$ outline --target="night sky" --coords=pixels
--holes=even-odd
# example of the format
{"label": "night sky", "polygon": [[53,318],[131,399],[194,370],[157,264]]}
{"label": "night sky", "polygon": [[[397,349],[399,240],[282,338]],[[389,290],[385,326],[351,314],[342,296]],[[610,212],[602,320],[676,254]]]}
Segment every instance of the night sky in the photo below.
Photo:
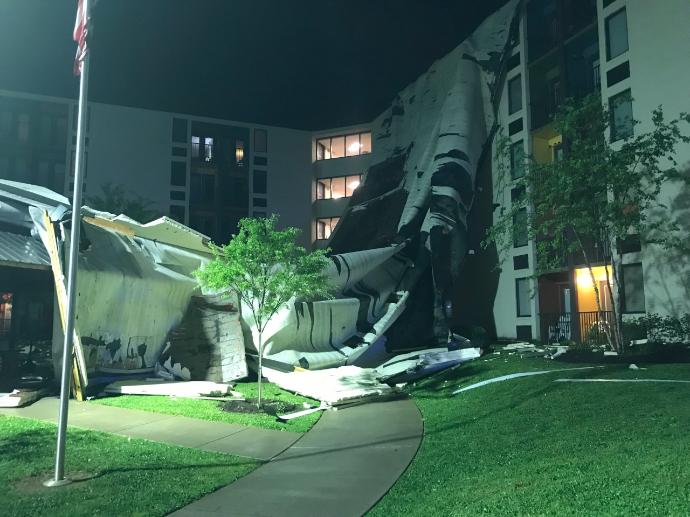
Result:
{"label": "night sky", "polygon": [[[396,92],[405,87],[439,58],[459,44],[486,16],[504,4],[503,0],[100,0],[93,14],[90,98],[96,101],[313,130],[368,121],[386,108]],[[50,95],[76,97],[78,81],[71,74],[75,45],[71,39],[76,4],[75,0],[0,0],[0,88]]]}

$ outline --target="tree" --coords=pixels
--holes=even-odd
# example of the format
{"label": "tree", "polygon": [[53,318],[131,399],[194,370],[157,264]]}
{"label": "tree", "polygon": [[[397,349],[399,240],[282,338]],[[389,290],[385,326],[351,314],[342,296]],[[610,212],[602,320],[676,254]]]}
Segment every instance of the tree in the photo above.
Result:
{"label": "tree", "polygon": [[259,356],[258,377],[259,383],[258,406],[261,407],[263,339],[263,333],[272,317],[294,297],[302,299],[313,299],[330,295],[323,271],[329,261],[324,250],[318,250],[310,253],[294,242],[300,230],[291,227],[281,230],[276,229],[277,215],[269,218],[243,218],[239,224],[239,231],[226,246],[211,245],[214,259],[195,273],[201,284],[212,289],[235,293],[243,305],[249,310],[258,335],[257,351]]}
{"label": "tree", "polygon": [[116,215],[123,214],[140,222],[149,222],[157,217],[158,213],[150,208],[154,203],[152,201],[137,195],[128,194],[123,186],[110,183],[106,183],[101,188],[101,196],[90,196],[87,201],[91,207],[97,210],[108,212]]}
{"label": "tree", "polygon": [[[690,123],[690,115],[683,113],[676,119],[666,122],[661,106],[652,113],[653,130],[634,136],[631,131],[617,142],[611,142],[609,135],[626,124],[633,128],[635,121],[613,120],[608,108],[603,106],[599,96],[593,95],[580,100],[569,100],[559,109],[552,126],[562,138],[562,158],[548,163],[538,163],[532,158],[525,158],[525,174],[512,185],[523,193],[498,219],[489,232],[485,244],[492,242],[504,249],[509,240],[505,237],[521,230],[515,226],[522,219],[525,232],[536,241],[537,257],[536,274],[562,269],[566,256],[578,256],[586,266],[593,283],[599,321],[605,321],[599,289],[593,270],[595,258],[591,254],[592,244],[605,251],[603,259],[606,275],[605,285],[612,303],[613,326],[603,323],[601,327],[612,349],[622,352],[623,342],[620,302],[622,254],[621,243],[631,236],[639,236],[642,243],[653,243],[668,248],[679,247],[683,241],[683,231],[660,200],[661,186],[670,181],[683,181],[687,186],[688,178],[677,171],[674,155],[678,143],[690,143],[690,137],[681,133],[681,123]],[[510,148],[503,139],[497,145],[497,157],[501,163],[508,163]]]}

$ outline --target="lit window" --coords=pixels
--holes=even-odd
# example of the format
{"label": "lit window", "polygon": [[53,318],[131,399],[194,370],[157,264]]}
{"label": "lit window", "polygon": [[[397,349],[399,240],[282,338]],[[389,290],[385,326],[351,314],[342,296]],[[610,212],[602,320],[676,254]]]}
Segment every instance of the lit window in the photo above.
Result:
{"label": "lit window", "polygon": [[192,157],[197,159],[200,155],[200,137],[198,136],[193,136],[191,137],[192,147]]}
{"label": "lit window", "polygon": [[619,11],[606,19],[606,35],[607,57],[610,60],[624,53],[628,50],[628,40],[627,17],[625,7]]}
{"label": "lit window", "polygon": [[362,175],[354,175],[331,178],[325,178],[317,180],[316,185],[316,200],[337,199],[351,197],[362,181]]}
{"label": "lit window", "polygon": [[613,142],[631,137],[633,133],[634,124],[632,108],[632,99],[630,89],[623,92],[610,98],[609,103],[609,107],[611,119],[610,125],[611,135],[611,141]]}
{"label": "lit window", "polygon": [[329,238],[337,225],[339,221],[338,216],[333,218],[324,218],[316,220],[316,236],[317,240],[324,240]]}
{"label": "lit window", "polygon": [[236,141],[235,151],[235,155],[236,163],[238,167],[242,167],[244,164],[244,142],[240,140]]}
{"label": "lit window", "polygon": [[207,138],[204,138],[204,151],[203,155],[206,162],[211,162],[213,159],[213,138],[209,137],[205,137]]}
{"label": "lit window", "polygon": [[371,136],[371,132],[365,132],[319,139],[316,143],[316,160],[325,160],[337,158],[359,156],[359,155],[371,153],[372,145]]}
{"label": "lit window", "polygon": [[527,278],[516,279],[516,301],[517,317],[526,317],[531,316],[530,292],[529,279]]}
{"label": "lit window", "polygon": [[345,137],[341,136],[342,137],[337,137],[331,138],[331,158],[335,159],[345,157]]}
{"label": "lit window", "polygon": [[12,310],[13,297],[12,293],[0,293],[0,337],[7,336],[11,332]]}

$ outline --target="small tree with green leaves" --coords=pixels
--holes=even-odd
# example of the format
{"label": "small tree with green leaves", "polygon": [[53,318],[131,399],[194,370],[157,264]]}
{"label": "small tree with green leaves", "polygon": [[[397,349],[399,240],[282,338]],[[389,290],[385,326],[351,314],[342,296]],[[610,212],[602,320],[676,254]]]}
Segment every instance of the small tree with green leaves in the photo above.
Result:
{"label": "small tree with green leaves", "polygon": [[[485,244],[494,243],[503,250],[512,244],[510,236],[525,231],[536,243],[537,255],[536,274],[563,269],[566,256],[579,256],[588,269],[593,284],[599,319],[605,321],[599,289],[594,275],[595,257],[591,256],[592,243],[602,251],[606,275],[606,285],[612,305],[614,326],[601,325],[611,349],[621,351],[623,346],[622,313],[619,309],[620,301],[622,254],[620,243],[632,235],[638,235],[643,243],[654,243],[669,249],[680,247],[687,238],[685,232],[660,200],[661,186],[670,181],[688,182],[688,178],[677,171],[674,155],[678,144],[690,142],[690,137],[681,133],[681,123],[690,123],[690,115],[683,113],[676,119],[666,122],[661,106],[652,113],[653,128],[648,132],[635,135],[631,132],[613,144],[607,137],[618,123],[637,124],[632,121],[612,121],[611,114],[596,94],[580,100],[568,100],[554,118],[553,129],[562,136],[563,157],[550,163],[537,163],[534,159],[525,158],[525,174],[509,185],[524,194],[514,199],[509,209],[502,212],[489,232]],[[500,164],[510,163],[510,145],[503,139],[497,143],[497,159]],[[504,199],[505,182],[498,181],[498,192]],[[504,166],[497,171],[502,178],[506,172]],[[521,222],[525,227],[516,229],[516,222]],[[614,279],[609,278],[609,267]]]}
{"label": "small tree with green leaves", "polygon": [[277,215],[269,218],[243,218],[239,224],[239,231],[226,246],[211,245],[214,259],[194,273],[203,286],[228,293],[235,293],[244,307],[250,311],[258,339],[258,406],[261,407],[262,383],[263,333],[274,315],[293,298],[312,299],[329,297],[328,283],[324,275],[324,269],[329,261],[324,250],[309,252],[295,243],[300,230],[291,227],[280,230],[276,229]]}

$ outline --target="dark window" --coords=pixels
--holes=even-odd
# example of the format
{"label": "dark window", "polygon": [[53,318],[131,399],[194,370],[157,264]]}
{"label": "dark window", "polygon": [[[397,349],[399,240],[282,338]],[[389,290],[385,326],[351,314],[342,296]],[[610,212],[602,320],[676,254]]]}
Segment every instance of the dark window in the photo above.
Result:
{"label": "dark window", "polygon": [[267,214],[264,210],[264,212],[258,212],[256,210],[253,214],[255,218],[264,218],[268,215]]}
{"label": "dark window", "polygon": [[532,340],[532,327],[528,325],[517,325],[516,328],[516,337],[521,340]]}
{"label": "dark window", "polygon": [[253,176],[253,192],[257,194],[267,194],[267,172],[262,170],[255,170]]}
{"label": "dark window", "polygon": [[259,166],[267,166],[267,163],[268,161],[266,157],[255,156],[254,159],[254,165]]}
{"label": "dark window", "polygon": [[522,117],[514,121],[509,124],[509,136],[511,136],[523,130],[523,121]]}
{"label": "dark window", "polygon": [[[565,45],[565,69],[567,73],[566,89],[565,93],[567,97],[581,98],[596,91],[600,88],[599,69],[599,43],[597,31],[595,27],[580,34]],[[560,91],[558,95],[554,92],[554,101],[560,102]]]}
{"label": "dark window", "polygon": [[524,145],[522,139],[520,141],[513,143],[510,148],[510,165],[511,175],[512,179],[516,179],[520,178],[524,176]]}
{"label": "dark window", "polygon": [[509,114],[514,114],[522,109],[522,99],[521,76],[519,75],[509,81],[508,89],[509,91]]}
{"label": "dark window", "polygon": [[185,207],[177,205],[171,205],[169,213],[171,218],[183,224],[185,223]]}
{"label": "dark window", "polygon": [[610,60],[628,51],[628,34],[626,9],[624,8],[606,18],[605,26],[606,32],[606,40],[607,58]]}
{"label": "dark window", "polygon": [[525,195],[525,188],[521,186],[522,187],[518,187],[511,189],[511,202],[514,203],[518,203],[522,201],[524,199]]}
{"label": "dark window", "polygon": [[267,131],[263,129],[255,129],[254,134],[254,151],[260,153],[267,153]]}
{"label": "dark window", "polygon": [[253,198],[253,206],[256,207],[267,207],[267,199],[265,198],[255,198],[257,197]]}
{"label": "dark window", "polygon": [[172,155],[176,157],[186,157],[187,155],[187,149],[183,147],[172,147]]}
{"label": "dark window", "polygon": [[186,197],[186,193],[183,191],[170,191],[170,199],[173,200],[180,201],[184,201]]}
{"label": "dark window", "polygon": [[630,89],[614,96],[609,99],[609,107],[611,118],[610,126],[611,132],[611,140],[612,142],[631,137],[633,133],[634,124],[632,108],[632,99]]}
{"label": "dark window", "polygon": [[622,253],[635,253],[641,251],[641,243],[639,235],[628,235],[624,240],[620,241],[618,245]]}
{"label": "dark window", "polygon": [[184,162],[173,161],[171,164],[171,177],[170,184],[174,186],[186,186],[186,163]]}
{"label": "dark window", "polygon": [[521,57],[519,52],[509,58],[507,63],[508,69],[509,71],[519,66],[521,62]]}
{"label": "dark window", "polygon": [[513,217],[513,243],[515,248],[525,246],[528,244],[528,220],[526,208],[522,208],[515,213]]}
{"label": "dark window", "polygon": [[627,61],[613,68],[607,72],[607,86],[610,87],[630,77],[630,71],[629,62]]}
{"label": "dark window", "polygon": [[645,312],[645,299],[643,275],[642,264],[628,264],[622,266],[623,300],[623,311],[627,313],[636,313]]}
{"label": "dark window", "polygon": [[532,0],[527,5],[527,30],[528,56],[530,62],[542,56],[555,47],[561,36],[561,32],[559,18],[557,0]]}
{"label": "dark window", "polygon": [[520,278],[515,280],[516,290],[516,309],[518,317],[526,317],[531,316],[530,291],[530,283],[529,278]]}
{"label": "dark window", "polygon": [[187,120],[183,119],[173,118],[172,129],[172,142],[187,143],[187,127],[188,125]]}
{"label": "dark window", "polygon": [[529,258],[527,254],[516,256],[513,257],[514,270],[523,270],[529,268]]}
{"label": "dark window", "polygon": [[209,205],[215,203],[216,181],[216,177],[211,174],[191,174],[190,197],[190,201],[194,203]]}

